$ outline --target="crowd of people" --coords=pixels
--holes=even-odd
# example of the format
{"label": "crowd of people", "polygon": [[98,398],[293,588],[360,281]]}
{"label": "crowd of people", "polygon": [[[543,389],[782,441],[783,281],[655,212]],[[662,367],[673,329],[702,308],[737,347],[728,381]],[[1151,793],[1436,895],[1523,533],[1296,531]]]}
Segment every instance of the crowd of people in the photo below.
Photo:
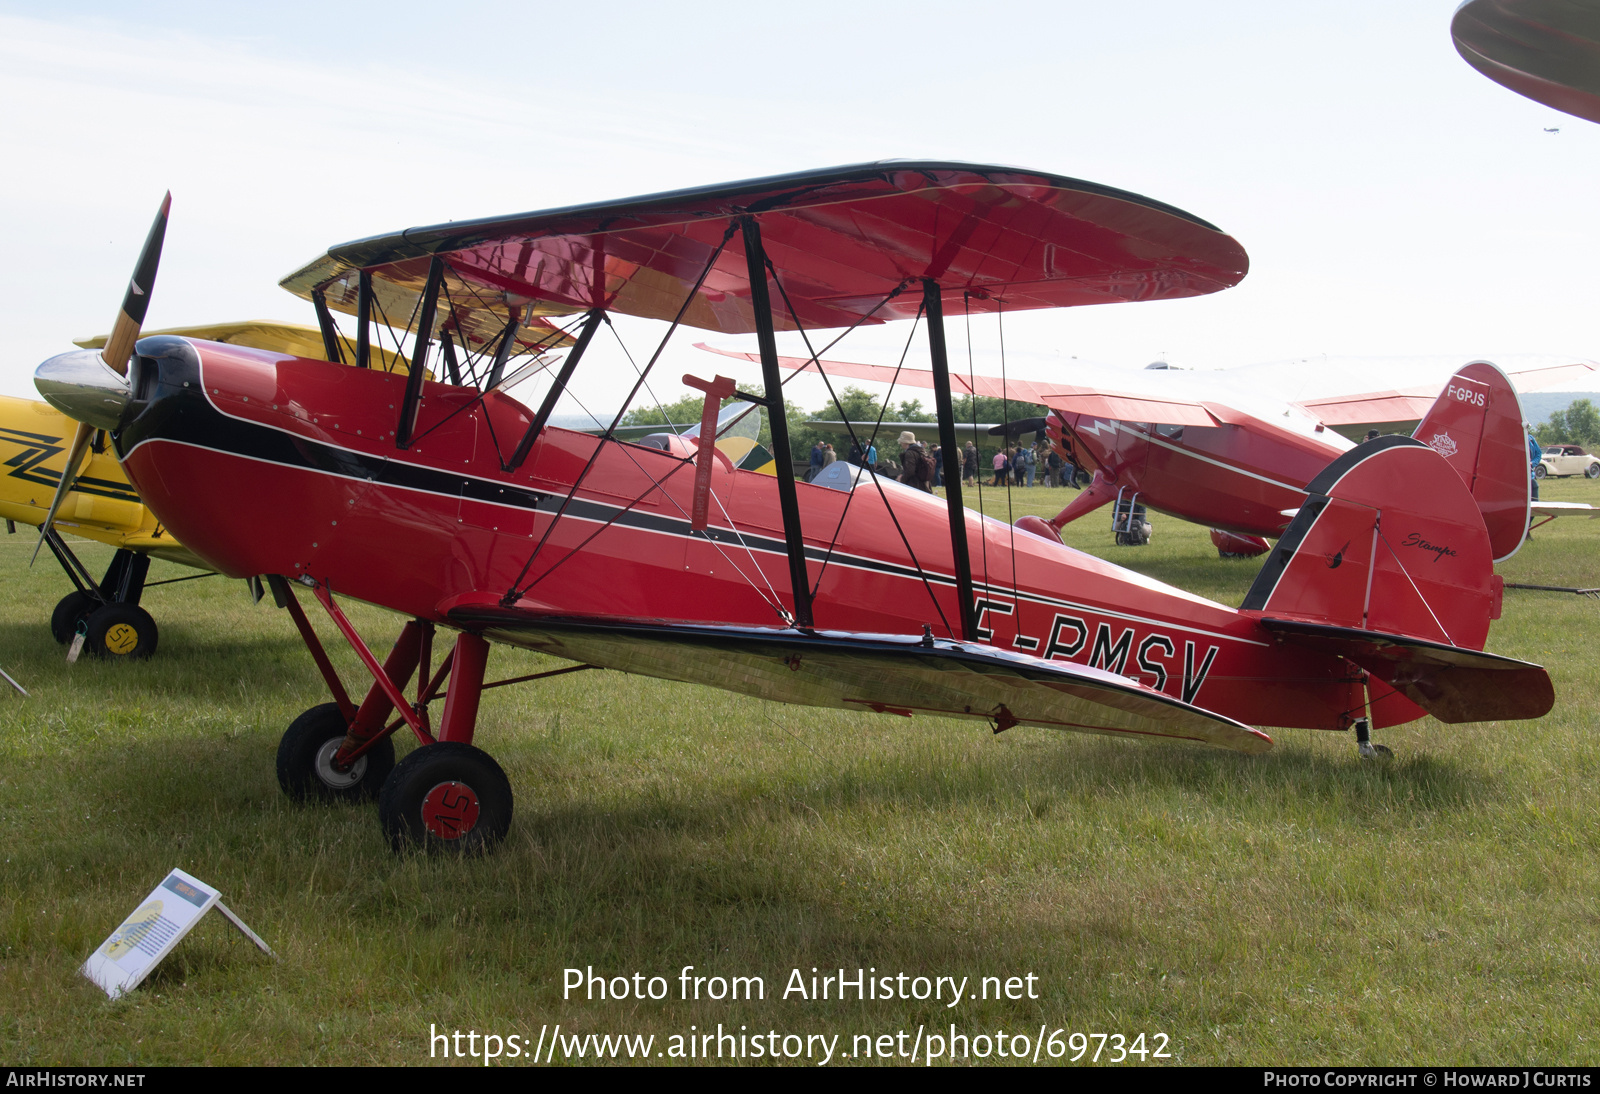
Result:
{"label": "crowd of people", "polygon": [[[966,442],[961,451],[962,484],[971,487],[988,475],[985,485],[997,487],[1071,486],[1078,489],[1081,471],[1042,439],[1030,445],[1017,444],[999,448],[990,461],[983,459],[973,441]],[[938,443],[928,447],[907,429],[897,436],[898,458],[880,454],[875,444],[852,442],[847,461],[928,492],[944,484],[943,449]],[[813,445],[805,480],[812,481],[824,468],[838,459],[832,444],[819,440]]]}

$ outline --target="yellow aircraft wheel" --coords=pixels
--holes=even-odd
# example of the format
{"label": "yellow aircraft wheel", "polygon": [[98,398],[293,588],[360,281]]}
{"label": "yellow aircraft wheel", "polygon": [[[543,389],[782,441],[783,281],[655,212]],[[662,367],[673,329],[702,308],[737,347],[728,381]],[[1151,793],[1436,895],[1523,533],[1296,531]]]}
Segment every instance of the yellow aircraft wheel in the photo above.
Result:
{"label": "yellow aircraft wheel", "polygon": [[89,615],[86,648],[94,654],[109,659],[144,659],[153,655],[157,646],[158,632],[155,622],[147,612],[135,605],[123,603],[109,603]]}

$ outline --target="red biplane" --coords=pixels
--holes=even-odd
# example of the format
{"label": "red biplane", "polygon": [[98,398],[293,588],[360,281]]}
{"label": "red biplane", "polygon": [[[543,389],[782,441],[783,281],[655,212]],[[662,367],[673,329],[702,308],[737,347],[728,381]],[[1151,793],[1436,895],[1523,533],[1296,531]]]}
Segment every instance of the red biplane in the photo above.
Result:
{"label": "red biplane", "polygon": [[[313,301],[331,333],[334,310],[356,315],[361,346],[377,300],[387,315],[415,313],[411,371],[405,377],[278,354],[176,337],[140,339],[126,379],[81,353],[44,362],[37,383],[56,406],[106,427],[140,496],[200,558],[230,576],[265,575],[304,637],[333,695],[291,724],[278,749],[278,778],[293,797],[379,798],[379,816],[394,845],[477,849],[504,836],[512,819],[512,789],[498,765],[472,742],[491,641],[549,652],[582,667],[619,669],[784,701],[905,715],[924,713],[1158,740],[1201,742],[1253,753],[1272,746],[1258,725],[1356,730],[1362,754],[1374,753],[1367,731],[1433,714],[1446,721],[1540,717],[1554,701],[1544,669],[1481,651],[1501,596],[1486,529],[1470,490],[1433,448],[1396,436],[1356,447],[1324,468],[1240,611],[1208,601],[970,512],[961,505],[943,319],[947,306],[1031,308],[1183,297],[1227,288],[1243,277],[1248,260],[1234,239],[1188,213],[1137,195],[1047,173],[950,163],[890,162],[811,172],[614,202],[424,228],[337,246],[283,283]],[[838,464],[817,483],[797,483],[790,462],[774,333],[898,320],[926,322],[949,488],[945,500]],[[641,445],[548,425],[563,390],[610,311],[667,320],[667,331],[623,406],[630,404],[679,325],[758,335],[765,391],[742,396],[769,409],[777,475],[739,470],[717,451],[668,434]],[[513,333],[532,318],[566,314],[577,337],[536,410],[502,392],[503,353],[462,361],[457,331]],[[344,689],[295,597],[308,590],[360,656],[373,681],[359,701]],[[339,608],[344,597],[382,605],[408,618],[386,658],[371,650]],[[734,382],[702,379],[707,425]],[[404,728],[422,744],[396,765],[392,734]],[[452,383],[424,378],[435,338]],[[1458,430],[1482,433],[1486,419],[1462,405]],[[451,650],[434,663],[438,627],[457,632]]]}
{"label": "red biplane", "polygon": [[[1579,361],[1507,373],[1481,360],[1453,373],[1445,382],[1292,402],[1244,386],[1232,374],[1159,370],[1143,373],[1073,365],[1073,384],[952,372],[952,391],[1046,406],[1048,418],[1012,421],[989,431],[1012,436],[1045,429],[1062,456],[1094,476],[1088,486],[1054,518],[1023,517],[1018,526],[1055,538],[1065,524],[1114,503],[1114,529],[1129,524],[1129,514],[1144,507],[1212,528],[1212,540],[1225,557],[1260,555],[1270,549],[1264,537],[1280,537],[1307,496],[1307,485],[1333,460],[1355,447],[1345,433],[1404,425],[1418,440],[1437,446],[1467,478],[1485,511],[1495,562],[1506,560],[1520,547],[1528,526],[1528,469],[1521,435],[1522,409],[1511,376],[1531,388],[1566,382],[1594,373],[1593,365]],[[1491,397],[1490,413],[1504,420],[1488,434],[1506,442],[1488,451],[1461,455],[1434,419],[1452,399]],[[780,356],[790,374],[812,372],[909,387],[932,388],[935,380],[927,369]],[[760,356],[701,345],[700,349],[755,362]],[[1118,543],[1147,543],[1148,535],[1118,530]],[[1546,517],[1589,508],[1549,507]],[[1240,370],[1259,383],[1262,365]]]}

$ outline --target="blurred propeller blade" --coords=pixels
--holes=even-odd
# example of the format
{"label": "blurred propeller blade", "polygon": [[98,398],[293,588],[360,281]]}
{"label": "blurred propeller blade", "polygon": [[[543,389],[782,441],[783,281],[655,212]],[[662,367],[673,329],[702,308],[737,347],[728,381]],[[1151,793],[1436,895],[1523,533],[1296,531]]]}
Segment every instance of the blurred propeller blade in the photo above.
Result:
{"label": "blurred propeller blade", "polygon": [[76,480],[78,468],[94,431],[93,427],[85,423],[78,423],[60,480],[46,517],[41,526],[41,534],[30,561],[30,567],[37,558],[60,507]]}

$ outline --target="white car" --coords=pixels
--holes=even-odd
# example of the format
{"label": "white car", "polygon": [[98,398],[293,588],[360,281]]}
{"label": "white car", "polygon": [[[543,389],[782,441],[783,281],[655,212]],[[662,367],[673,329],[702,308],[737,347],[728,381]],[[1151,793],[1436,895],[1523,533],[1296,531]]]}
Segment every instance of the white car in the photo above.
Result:
{"label": "white car", "polygon": [[1582,447],[1572,444],[1558,444],[1545,447],[1540,463],[1534,471],[1535,477],[1539,479],[1550,477],[1583,475],[1591,479],[1600,479],[1600,457],[1587,453]]}

